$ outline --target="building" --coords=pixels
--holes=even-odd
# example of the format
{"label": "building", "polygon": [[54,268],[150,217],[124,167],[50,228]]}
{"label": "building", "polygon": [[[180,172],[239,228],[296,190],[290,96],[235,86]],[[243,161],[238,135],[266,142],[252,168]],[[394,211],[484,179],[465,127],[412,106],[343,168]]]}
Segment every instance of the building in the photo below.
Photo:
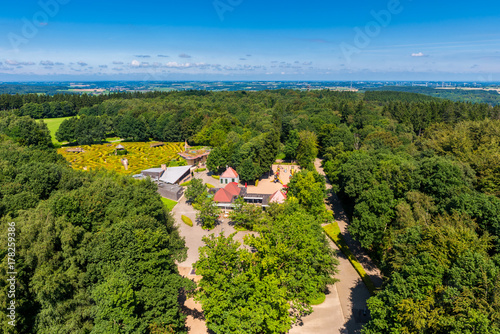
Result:
{"label": "building", "polygon": [[206,148],[195,150],[190,149],[186,146],[187,147],[185,152],[178,153],[178,155],[185,159],[188,165],[196,165],[200,163],[203,164],[206,162],[207,158],[210,153],[210,149]]}
{"label": "building", "polygon": [[283,204],[287,198],[287,195],[281,190],[279,190],[272,194],[269,199],[269,203],[274,203]]}
{"label": "building", "polygon": [[167,168],[165,164],[160,168],[152,168],[145,170],[141,172],[142,175],[150,178],[156,181],[160,181],[167,184],[178,184],[188,180],[190,178],[192,166],[187,166],[169,167]]}
{"label": "building", "polygon": [[158,182],[158,192],[161,196],[175,201],[179,201],[183,194],[183,187],[180,186],[175,184],[168,184],[160,182],[159,184]]}
{"label": "building", "polygon": [[231,167],[228,167],[224,173],[220,176],[220,183],[223,184],[229,184],[232,182],[240,183],[239,182],[239,176],[237,172]]}
{"label": "building", "polygon": [[261,194],[247,193],[247,189],[243,187],[238,187],[238,184],[234,182],[229,182],[224,188],[212,189],[211,188],[210,192],[214,193],[214,200],[221,209],[227,210],[231,210],[234,206],[234,202],[238,197],[242,197],[245,201],[245,202],[263,206],[264,207],[268,207],[269,203],[270,194]]}

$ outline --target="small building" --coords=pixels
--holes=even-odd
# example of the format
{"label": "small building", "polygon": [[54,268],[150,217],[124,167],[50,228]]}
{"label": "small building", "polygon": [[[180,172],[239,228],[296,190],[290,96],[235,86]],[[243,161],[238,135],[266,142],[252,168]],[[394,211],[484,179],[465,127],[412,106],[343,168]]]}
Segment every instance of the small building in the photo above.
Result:
{"label": "small building", "polygon": [[196,165],[200,163],[205,163],[209,154],[210,154],[210,151],[202,150],[198,150],[196,151],[183,152],[177,154],[185,159],[188,165]]}
{"label": "small building", "polygon": [[166,184],[178,184],[185,180],[190,174],[192,166],[165,167],[167,166],[163,164],[161,168],[152,168],[145,170],[141,172],[142,175],[147,176],[156,181],[160,181]]}
{"label": "small building", "polygon": [[161,196],[175,201],[179,201],[183,194],[183,188],[178,185],[174,184],[168,184],[161,182],[159,183],[158,184],[158,192]]}
{"label": "small building", "polygon": [[119,144],[116,146],[116,150],[124,150],[125,148],[123,145]]}
{"label": "small building", "polygon": [[274,203],[283,204],[287,198],[287,195],[281,190],[279,190],[272,194],[269,199],[269,203]]}
{"label": "small building", "polygon": [[239,176],[237,172],[231,167],[228,167],[224,173],[220,176],[220,183],[223,184],[228,184],[233,182],[238,183],[239,183]]}
{"label": "small building", "polygon": [[70,148],[66,149],[66,152],[73,153],[83,153],[86,151],[82,150],[84,149],[79,147],[77,148]]}

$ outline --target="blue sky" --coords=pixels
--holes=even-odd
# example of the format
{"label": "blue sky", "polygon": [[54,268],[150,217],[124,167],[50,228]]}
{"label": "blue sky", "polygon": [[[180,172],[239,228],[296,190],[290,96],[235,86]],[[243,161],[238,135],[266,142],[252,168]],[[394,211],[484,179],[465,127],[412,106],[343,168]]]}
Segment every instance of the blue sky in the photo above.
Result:
{"label": "blue sky", "polygon": [[496,1],[473,2],[458,0],[453,1],[401,0],[343,2],[331,1],[297,1],[275,2],[256,0],[140,1],[110,1],[42,0],[4,3],[0,17],[0,81],[35,80],[435,80],[500,81],[500,4]]}

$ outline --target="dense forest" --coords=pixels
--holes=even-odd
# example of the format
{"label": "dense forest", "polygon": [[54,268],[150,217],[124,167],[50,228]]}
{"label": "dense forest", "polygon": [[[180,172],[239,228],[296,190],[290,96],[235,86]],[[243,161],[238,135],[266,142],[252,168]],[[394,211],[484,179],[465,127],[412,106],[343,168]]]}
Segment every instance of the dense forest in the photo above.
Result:
{"label": "dense forest", "polygon": [[[0,326],[3,333],[186,333],[185,315],[181,313],[177,298],[180,289],[193,289],[193,283],[179,275],[174,261],[184,259],[186,255],[184,243],[174,226],[173,219],[165,209],[153,183],[149,181],[138,181],[105,172],[85,173],[72,170],[64,159],[49,147],[50,137],[45,125],[26,118],[13,119],[1,131],[0,142],[0,224],[2,231],[13,231],[15,243],[15,293],[16,327],[9,325],[7,315],[8,294],[1,292],[0,297],[2,308]],[[0,288],[5,291],[9,288],[7,258],[13,251],[8,247],[7,233],[2,233],[1,242]],[[28,131],[22,133],[15,130],[26,126],[39,131],[35,137]],[[15,137],[9,138],[5,134],[14,133]]]}
{"label": "dense forest", "polygon": [[[296,241],[299,253],[288,254],[302,259],[309,250],[325,263],[319,254],[325,245],[317,226],[324,221],[324,186],[313,169],[316,156],[322,157],[325,171],[351,217],[350,232],[371,254],[386,277],[383,287],[369,302],[371,320],[364,328],[364,333],[500,333],[500,106],[451,101],[400,92],[351,93],[347,92],[278,90],[257,92],[178,92],[138,98],[114,98],[79,107],[78,116],[63,122],[56,137],[74,144],[98,142],[111,133],[130,140],[188,141],[191,145],[206,145],[214,147],[206,166],[217,173],[227,165],[237,169],[243,181],[252,181],[267,173],[276,157],[298,161],[304,170],[291,182],[288,203],[265,214],[252,229],[262,232],[260,238],[245,241],[259,251],[252,256],[230,237],[206,238],[197,267],[203,275],[198,297],[204,305],[208,326],[218,334],[235,331],[280,333],[286,330],[297,316],[289,318],[284,310],[290,301],[299,314],[308,312],[308,301],[329,282],[321,265],[303,282],[291,274],[303,267],[276,268],[287,260],[272,247],[280,239],[286,249],[287,236]],[[51,149],[45,126],[19,113],[25,104],[5,112],[0,119],[0,132],[5,134],[0,153],[2,227],[14,218],[24,235],[19,241],[23,267],[22,307],[34,310],[22,323],[39,333],[72,332],[70,325],[105,333],[115,314],[138,332],[145,332],[149,326],[163,326],[182,333],[182,316],[170,298],[154,305],[169,312],[152,311],[148,303],[150,294],[147,278],[129,274],[140,266],[154,267],[150,275],[161,275],[170,289],[189,288],[172,267],[173,259],[183,256],[183,245],[150,184],[108,174],[83,174],[69,170]],[[229,306],[224,311],[230,322],[221,317],[221,305],[232,305],[227,301],[250,297],[254,298],[245,310],[249,320],[240,322]],[[115,305],[102,298],[110,292],[123,295],[130,294],[131,299]],[[276,311],[268,318],[261,316],[259,304]],[[231,291],[223,304],[212,303],[223,291]],[[108,246],[120,240],[120,253],[110,253]],[[144,255],[141,259],[127,258],[138,247]],[[274,297],[258,294],[265,286]],[[117,240],[117,230],[129,236]],[[65,315],[51,322],[54,312]],[[158,242],[139,240],[158,237]],[[248,225],[245,213],[239,219]]]}

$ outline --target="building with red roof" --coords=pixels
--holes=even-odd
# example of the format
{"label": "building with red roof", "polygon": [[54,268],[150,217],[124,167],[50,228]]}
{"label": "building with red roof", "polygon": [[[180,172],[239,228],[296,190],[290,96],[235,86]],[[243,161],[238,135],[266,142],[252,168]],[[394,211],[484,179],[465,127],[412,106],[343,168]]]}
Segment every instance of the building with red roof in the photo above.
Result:
{"label": "building with red roof", "polygon": [[220,176],[220,183],[223,184],[229,184],[233,182],[238,183],[239,183],[239,176],[237,172],[231,167],[228,167],[224,173]]}
{"label": "building with red roof", "polygon": [[238,187],[237,183],[233,182],[231,182],[224,188],[222,188],[218,189],[214,196],[214,200],[219,203],[224,204],[228,204],[233,203],[234,200],[239,196],[241,192],[241,188]]}

